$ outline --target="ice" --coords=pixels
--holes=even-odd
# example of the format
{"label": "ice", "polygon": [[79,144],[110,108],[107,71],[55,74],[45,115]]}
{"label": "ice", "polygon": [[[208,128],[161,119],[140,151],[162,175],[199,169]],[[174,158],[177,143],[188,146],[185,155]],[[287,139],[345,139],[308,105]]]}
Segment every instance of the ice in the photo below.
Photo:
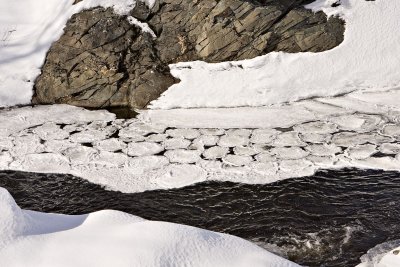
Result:
{"label": "ice", "polygon": [[182,187],[190,185],[194,183],[202,182],[206,180],[207,176],[207,172],[202,168],[198,166],[190,164],[173,164],[168,166],[162,170],[161,174],[156,176],[152,181],[157,184],[161,188],[169,188],[173,185],[178,187]]}
{"label": "ice", "polygon": [[245,137],[249,137],[252,133],[252,130],[246,129],[230,129],[226,131],[226,135],[236,135]]}
{"label": "ice", "polygon": [[0,124],[0,136],[4,137],[28,128],[41,125],[50,122],[55,122],[59,124],[70,124],[80,122],[89,122],[98,120],[101,121],[112,121],[116,116],[106,111],[91,111],[76,107],[65,105],[51,105],[51,106],[25,107],[17,109],[5,110],[1,111]]}
{"label": "ice", "polygon": [[196,150],[191,150],[178,149],[174,150],[169,150],[165,152],[165,156],[168,158],[171,163],[195,163],[199,161],[201,152],[200,152]]}
{"label": "ice", "polygon": [[0,170],[5,170],[9,169],[9,165],[13,160],[13,159],[10,154],[11,153],[5,152],[0,152]]}
{"label": "ice", "polygon": [[178,137],[185,138],[191,140],[192,140],[200,136],[200,132],[198,130],[194,129],[171,129],[166,131],[166,134],[172,137],[175,137],[180,138]]}
{"label": "ice", "polygon": [[238,167],[247,165],[253,161],[253,158],[250,156],[229,155],[228,155],[227,156],[223,158],[223,162],[229,165],[238,166]]}
{"label": "ice", "polygon": [[301,141],[305,142],[310,143],[324,144],[330,142],[332,138],[332,135],[328,134],[324,134],[306,133],[299,133],[299,137]]}
{"label": "ice", "polygon": [[393,141],[394,140],[390,137],[380,136],[382,135],[368,133],[360,134],[349,132],[342,132],[340,133],[334,134],[333,138],[332,139],[332,143],[338,146],[344,146],[348,147],[369,143],[375,144],[389,142]]}
{"label": "ice", "polygon": [[76,147],[72,147],[67,149],[62,152],[63,155],[69,158],[71,162],[75,164],[79,164],[90,163],[95,157],[98,153],[99,151],[96,149],[90,147],[82,146],[78,146]]}
{"label": "ice", "polygon": [[384,122],[380,116],[374,115],[358,114],[354,114],[356,115],[345,115],[331,118],[330,121],[334,123],[339,126],[340,129],[346,131],[369,132],[373,130],[378,128],[380,124],[384,123]]}
{"label": "ice", "polygon": [[200,133],[203,135],[219,136],[224,135],[225,131],[226,130],[222,129],[215,128],[213,129],[200,129]]}
{"label": "ice", "polygon": [[103,140],[95,143],[94,146],[96,148],[99,150],[113,152],[121,150],[125,150],[127,148],[127,144],[120,140],[116,138],[111,138],[109,139]]}
{"label": "ice", "polygon": [[279,163],[279,167],[280,171],[278,174],[282,177],[286,177],[288,178],[293,177],[293,172],[295,172],[298,177],[308,176],[312,175],[315,171],[316,167],[309,161],[305,159],[297,159],[293,160],[284,160],[280,162]]}
{"label": "ice", "polygon": [[362,145],[358,145],[353,147],[348,148],[346,151],[347,156],[353,159],[366,159],[377,152],[378,152],[376,145],[366,144]]}
{"label": "ice", "polygon": [[67,157],[63,156],[59,154],[49,153],[44,153],[42,154],[30,154],[26,155],[19,159],[10,163],[10,168],[16,170],[26,171],[30,172],[49,173],[67,173],[70,168],[70,162]]}
{"label": "ice", "polygon": [[61,129],[60,126],[54,123],[46,123],[33,129],[32,131],[37,135],[43,140],[61,140],[65,139],[69,137],[69,133]]}
{"label": "ice", "polygon": [[149,135],[146,139],[146,141],[151,142],[163,142],[168,139],[166,138],[169,137],[165,134],[153,134]]}
{"label": "ice", "polygon": [[131,156],[149,156],[158,154],[163,151],[164,151],[164,146],[161,145],[156,143],[146,142],[139,142],[137,143],[129,143],[127,149],[127,154]]}
{"label": "ice", "polygon": [[169,160],[164,156],[146,156],[142,157],[138,157],[129,159],[128,166],[133,170],[131,171],[136,171],[141,170],[138,172],[143,172],[156,169],[160,169],[168,165],[169,164]]}
{"label": "ice", "polygon": [[277,161],[277,159],[272,153],[268,152],[263,152],[265,153],[261,153],[255,156],[255,158],[258,162],[265,163],[273,162]]}
{"label": "ice", "polygon": [[200,146],[201,147],[207,146],[208,147],[214,146],[218,143],[219,139],[219,137],[218,136],[210,135],[201,135],[200,137],[196,138],[193,142],[194,145],[198,147]]}
{"label": "ice", "polygon": [[230,150],[226,147],[214,146],[207,149],[203,152],[203,156],[207,159],[215,160],[216,159],[220,159],[226,156],[229,151]]}
{"label": "ice", "polygon": [[303,134],[330,134],[335,132],[339,130],[336,124],[330,122],[322,121],[314,121],[316,122],[312,122],[300,124],[293,127],[295,131],[296,131]]}
{"label": "ice", "polygon": [[[230,181],[249,183],[264,183],[313,174],[317,169],[351,167],[393,170],[400,171],[400,149],[395,131],[387,132],[395,136],[381,135],[382,129],[395,127],[400,112],[392,107],[379,115],[379,122],[374,115],[354,112],[350,109],[345,109],[350,119],[341,118],[337,123],[349,130],[345,132],[327,119],[342,117],[346,113],[332,114],[326,113],[319,119],[307,123],[301,122],[289,127],[244,129],[230,128],[223,129],[209,128],[173,128],[145,123],[136,118],[117,122],[102,120],[89,121],[82,118],[82,114],[76,114],[78,121],[68,120],[63,116],[46,121],[41,117],[51,111],[58,115],[67,109],[77,113],[76,108],[71,109],[63,105],[45,107],[19,108],[0,111],[0,121],[4,121],[10,128],[0,140],[0,169],[8,170],[37,171],[48,173],[66,173],[81,177],[91,182],[105,186],[108,190],[116,190],[128,193],[165,188],[173,188],[205,180]],[[87,139],[78,141],[94,141],[89,143],[74,143],[69,140],[80,133],[85,133]],[[94,118],[107,117],[103,110],[89,113]],[[129,135],[143,141],[139,142],[127,141]],[[62,137],[69,135],[65,140],[53,132],[63,131]],[[51,135],[43,136],[45,129],[49,129]],[[11,119],[14,118],[16,127],[12,128]],[[316,111],[318,104],[312,104],[312,109]],[[100,135],[105,140],[97,141]],[[43,140],[38,134],[50,140]],[[293,106],[305,106],[298,103]],[[193,174],[186,174],[193,170]]]}
{"label": "ice", "polygon": [[151,134],[160,134],[164,133],[167,127],[163,124],[150,124],[137,120],[133,120],[129,125],[129,126],[123,129],[127,131],[127,132],[132,131],[137,133],[141,135],[147,136]]}
{"label": "ice", "polygon": [[229,147],[244,146],[248,145],[249,141],[249,139],[247,136],[235,135],[230,135],[226,134],[228,135],[221,136],[219,141],[218,142],[218,146],[225,147]]}
{"label": "ice", "polygon": [[390,124],[392,125],[385,125],[382,130],[382,134],[389,136],[396,136],[396,137],[400,136],[400,126],[398,125]]}
{"label": "ice", "polygon": [[277,158],[282,159],[300,159],[306,157],[310,153],[298,147],[275,147],[270,150],[271,154],[275,155]]}
{"label": "ice", "polygon": [[124,128],[120,130],[118,135],[121,140],[127,142],[139,142],[144,141],[147,139],[143,135],[129,128]]}
{"label": "ice", "polygon": [[233,149],[235,155],[244,156],[253,156],[260,153],[262,151],[259,147],[249,146],[245,147],[239,146]]}
{"label": "ice", "polygon": [[80,132],[73,134],[69,137],[70,141],[76,143],[92,143],[100,141],[105,139],[111,134],[107,132],[107,129],[102,129],[104,130],[88,130]]}
{"label": "ice", "polygon": [[286,128],[301,123],[312,121],[321,117],[320,113],[315,112],[301,105],[284,105],[282,106],[260,107],[217,108],[181,109],[159,110],[149,110],[141,111],[138,118],[147,123],[167,123],[169,127],[184,128],[206,128],[204,129],[215,128],[227,129],[234,128],[250,128],[269,129],[279,127]]}
{"label": "ice", "polygon": [[96,164],[106,166],[118,167],[122,167],[128,164],[130,158],[126,155],[122,153],[117,153],[105,151],[100,151],[99,153],[94,155],[94,156],[90,161],[91,164]]}
{"label": "ice", "polygon": [[298,133],[294,132],[285,132],[278,135],[277,136],[273,141],[272,144],[274,146],[280,147],[293,146],[305,146],[306,144],[300,140]]}
{"label": "ice", "polygon": [[254,130],[251,136],[250,141],[255,144],[268,144],[272,143],[273,139],[274,141],[279,132],[275,130],[269,130],[265,129],[259,130],[261,129],[257,129],[255,130]]}
{"label": "ice", "polygon": [[19,136],[15,137],[13,141],[14,145],[10,150],[11,153],[17,155],[21,155],[35,153],[39,153],[44,151],[44,146],[41,141],[39,137],[35,135],[29,135],[25,136]]}
{"label": "ice", "polygon": [[165,140],[163,143],[164,147],[169,150],[170,149],[184,149],[188,148],[191,143],[192,142],[188,140],[183,138],[172,138]]}
{"label": "ice", "polygon": [[388,154],[399,154],[400,152],[400,144],[396,143],[384,143],[380,145],[379,150],[381,153]]}
{"label": "ice", "polygon": [[163,169],[161,174],[156,176],[156,178],[152,181],[162,188],[169,188],[172,184],[176,184],[177,187],[181,187],[190,185],[196,183],[204,182],[207,178],[207,174],[205,170],[198,166],[189,164],[181,164],[179,165],[173,164],[168,166],[164,169]]}
{"label": "ice", "polygon": [[44,143],[44,152],[58,153],[58,154],[65,150],[69,148],[76,147],[78,146],[78,144],[70,142],[69,140],[49,140]]}
{"label": "ice", "polygon": [[0,139],[0,151],[3,150],[7,150],[11,149],[14,145],[13,142],[13,138],[6,137],[8,138],[4,138]]}
{"label": "ice", "polygon": [[342,149],[332,144],[318,144],[316,145],[308,145],[308,146],[304,148],[312,154],[312,155],[319,156],[333,156],[338,153],[342,152]]}

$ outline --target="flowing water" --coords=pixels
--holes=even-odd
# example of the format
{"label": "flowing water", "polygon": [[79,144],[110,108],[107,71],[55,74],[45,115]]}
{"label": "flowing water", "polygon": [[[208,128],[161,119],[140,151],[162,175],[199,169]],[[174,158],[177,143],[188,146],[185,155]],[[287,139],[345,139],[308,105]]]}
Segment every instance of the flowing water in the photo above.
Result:
{"label": "flowing water", "polygon": [[179,189],[154,191],[132,194],[125,194],[105,190],[101,187],[69,175],[37,174],[18,172],[0,172],[0,186],[7,188],[22,208],[40,211],[73,214],[86,213],[103,209],[116,209],[149,219],[180,223],[240,236],[302,265],[311,266],[354,266],[359,262],[359,258],[375,245],[397,239],[400,234],[400,173],[395,172],[349,169],[340,170],[322,171],[311,177],[291,179],[265,185],[249,185],[224,182],[206,182]]}

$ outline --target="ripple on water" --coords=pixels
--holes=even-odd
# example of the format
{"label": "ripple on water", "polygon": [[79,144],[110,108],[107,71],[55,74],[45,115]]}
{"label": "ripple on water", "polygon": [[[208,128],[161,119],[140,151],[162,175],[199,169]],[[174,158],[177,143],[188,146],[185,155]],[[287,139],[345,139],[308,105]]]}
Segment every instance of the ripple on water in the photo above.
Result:
{"label": "ripple on water", "polygon": [[112,209],[119,210],[149,219],[180,223],[232,234],[252,241],[265,248],[282,255],[300,264],[311,266],[355,266],[359,261],[359,257],[378,244],[397,239],[400,232],[400,214],[398,206],[400,202],[400,173],[368,170],[347,169],[343,170],[321,171],[311,177],[291,179],[265,185],[249,185],[224,182],[206,182],[179,189],[153,191],[131,194],[108,191],[99,186],[69,175],[45,174],[36,174],[10,171],[0,172],[0,186],[7,188],[22,208],[48,212],[75,214],[87,213],[103,209]]}

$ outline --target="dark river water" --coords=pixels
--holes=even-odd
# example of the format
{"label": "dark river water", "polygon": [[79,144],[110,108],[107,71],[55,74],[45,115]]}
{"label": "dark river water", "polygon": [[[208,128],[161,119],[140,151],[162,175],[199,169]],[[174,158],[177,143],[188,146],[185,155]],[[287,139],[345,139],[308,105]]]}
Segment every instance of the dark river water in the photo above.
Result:
{"label": "dark river water", "polygon": [[359,257],[378,244],[398,239],[400,235],[400,174],[396,172],[346,169],[331,171],[321,171],[311,177],[291,179],[265,185],[250,185],[222,182],[207,182],[179,189],[154,191],[132,194],[107,191],[101,187],[69,175],[37,174],[18,172],[0,172],[0,186],[7,188],[22,208],[40,211],[70,214],[80,214],[105,209],[114,209],[130,213],[148,219],[180,223],[231,234],[244,238],[305,266],[355,266],[359,261]]}

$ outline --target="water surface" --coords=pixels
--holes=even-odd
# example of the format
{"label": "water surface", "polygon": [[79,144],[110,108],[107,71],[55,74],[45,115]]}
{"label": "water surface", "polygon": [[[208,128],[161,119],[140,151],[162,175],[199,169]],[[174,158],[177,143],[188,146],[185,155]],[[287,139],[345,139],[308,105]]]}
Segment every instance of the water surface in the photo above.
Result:
{"label": "water surface", "polygon": [[180,223],[236,235],[256,243],[303,265],[314,266],[354,266],[359,262],[359,258],[375,245],[400,238],[400,174],[396,172],[346,169],[338,171],[321,171],[311,177],[291,179],[265,185],[250,185],[222,182],[207,182],[179,189],[154,191],[132,194],[108,191],[99,186],[69,175],[39,174],[6,171],[0,173],[0,186],[7,188],[22,208],[46,212],[73,214],[87,213],[103,209],[112,209],[119,210],[149,219]]}

